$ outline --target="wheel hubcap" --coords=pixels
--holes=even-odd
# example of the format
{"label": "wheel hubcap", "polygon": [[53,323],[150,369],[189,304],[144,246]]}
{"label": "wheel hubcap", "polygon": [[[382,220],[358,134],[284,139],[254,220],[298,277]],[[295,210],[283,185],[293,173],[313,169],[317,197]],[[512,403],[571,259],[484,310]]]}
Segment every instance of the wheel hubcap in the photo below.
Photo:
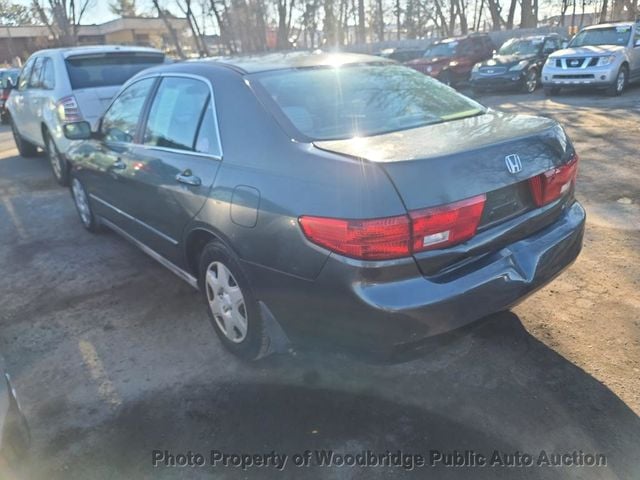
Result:
{"label": "wheel hubcap", "polygon": [[51,164],[54,174],[58,179],[62,177],[62,166],[60,160],[59,155],[53,142],[49,137],[47,144],[47,149],[49,160]]}
{"label": "wheel hubcap", "polygon": [[248,326],[248,318],[243,294],[237,282],[227,267],[222,262],[212,262],[207,269],[205,278],[206,294],[210,308],[219,329],[229,340],[235,343],[240,343],[246,338]]}
{"label": "wheel hubcap", "polygon": [[528,74],[527,81],[527,90],[532,93],[535,89],[537,81],[535,73],[532,72]]}
{"label": "wheel hubcap", "polygon": [[620,93],[623,90],[625,82],[625,75],[624,71],[621,71],[618,76],[617,83],[617,89]]}
{"label": "wheel hubcap", "polygon": [[78,180],[74,178],[72,182],[72,190],[76,206],[82,221],[87,227],[91,221],[91,215],[87,196],[82,186]]}

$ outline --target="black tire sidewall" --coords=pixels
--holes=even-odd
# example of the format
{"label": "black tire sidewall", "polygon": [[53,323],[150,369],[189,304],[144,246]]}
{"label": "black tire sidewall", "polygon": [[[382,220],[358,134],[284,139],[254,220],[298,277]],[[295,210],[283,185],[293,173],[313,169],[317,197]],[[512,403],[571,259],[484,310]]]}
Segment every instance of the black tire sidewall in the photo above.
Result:
{"label": "black tire sidewall", "polygon": [[73,181],[77,177],[70,176],[69,186],[69,190],[77,213],[81,224],[88,231],[92,233],[98,233],[100,230],[100,225],[96,219],[93,210],[91,206],[90,198],[87,193],[86,189],[80,180],[78,179],[80,185],[84,191],[87,198],[87,202],[89,210],[90,221],[88,225],[83,221],[76,200],[75,195],[73,191]]}
{"label": "black tire sidewall", "polygon": [[[524,93],[534,93],[535,91],[538,87],[538,80],[537,71],[535,68],[531,68],[526,74],[523,84],[523,89]],[[536,83],[533,90],[530,91],[528,88],[527,81],[528,77],[530,76],[533,71],[534,76],[535,74],[535,79]]]}
{"label": "black tire sidewall", "polygon": [[13,120],[10,117],[9,121],[11,126],[12,132],[13,137],[20,156],[25,157],[31,157],[36,155],[37,151],[36,147],[24,140],[20,134],[18,129]]}
{"label": "black tire sidewall", "polygon": [[56,177],[52,164],[50,166],[57,182],[62,186],[69,186],[69,173],[68,166],[64,158],[55,144],[55,142],[48,131],[45,131],[44,136],[45,150],[49,163],[51,164],[51,153],[49,150],[51,144],[53,144],[57,158],[57,160],[60,164],[61,173],[60,177]]}
{"label": "black tire sidewall", "polygon": [[[260,358],[265,351],[268,342],[258,304],[253,293],[249,282],[235,254],[225,245],[218,241],[212,241],[205,246],[200,257],[198,273],[198,283],[210,322],[220,340],[227,349],[242,359],[251,361]],[[231,272],[242,292],[244,299],[247,316],[247,335],[241,343],[235,343],[228,339],[218,326],[208,302],[206,289],[205,278],[208,266],[215,261],[223,263]]]}

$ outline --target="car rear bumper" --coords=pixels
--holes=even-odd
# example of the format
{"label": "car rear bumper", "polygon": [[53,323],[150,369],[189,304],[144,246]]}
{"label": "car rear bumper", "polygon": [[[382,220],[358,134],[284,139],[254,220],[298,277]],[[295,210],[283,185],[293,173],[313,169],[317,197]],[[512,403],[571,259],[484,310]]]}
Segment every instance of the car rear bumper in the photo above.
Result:
{"label": "car rear bumper", "polygon": [[424,339],[456,329],[488,315],[511,307],[545,285],[575,260],[581,249],[586,215],[581,205],[576,202],[566,208],[554,223],[531,235],[473,261],[471,265],[457,269],[454,275],[435,278],[422,276],[413,258],[390,263],[382,268],[369,268],[364,263],[331,256],[315,281],[273,279],[273,273],[251,272],[256,281],[256,294],[271,310],[291,339],[314,344],[327,344],[373,353],[392,354]]}

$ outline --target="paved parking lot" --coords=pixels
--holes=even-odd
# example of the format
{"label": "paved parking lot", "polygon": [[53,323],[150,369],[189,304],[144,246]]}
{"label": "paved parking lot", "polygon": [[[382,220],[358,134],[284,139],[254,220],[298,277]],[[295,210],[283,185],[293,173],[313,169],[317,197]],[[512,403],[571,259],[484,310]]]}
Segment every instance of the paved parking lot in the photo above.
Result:
{"label": "paved parking lot", "polygon": [[255,453],[293,453],[322,448],[346,453],[398,451],[428,454],[429,450],[525,453],[605,453],[607,467],[478,468],[417,468],[413,473],[421,478],[529,478],[640,479],[640,173],[638,151],[640,128],[640,87],[619,98],[571,93],[548,100],[541,95],[482,96],[482,102],[507,111],[551,116],[565,124],[581,156],[577,195],[589,212],[584,252],[567,273],[509,313],[493,316],[407,364],[372,365],[333,354],[301,353],[250,365],[239,362],[218,345],[195,290],[114,234],[90,235],[81,228],[67,191],[56,186],[44,158],[18,158],[8,128],[0,128],[0,343],[32,427],[33,451],[21,474],[27,479],[71,479],[241,477],[386,478],[403,473],[402,468],[295,468],[290,461],[283,473],[271,468],[152,468],[152,451]]}

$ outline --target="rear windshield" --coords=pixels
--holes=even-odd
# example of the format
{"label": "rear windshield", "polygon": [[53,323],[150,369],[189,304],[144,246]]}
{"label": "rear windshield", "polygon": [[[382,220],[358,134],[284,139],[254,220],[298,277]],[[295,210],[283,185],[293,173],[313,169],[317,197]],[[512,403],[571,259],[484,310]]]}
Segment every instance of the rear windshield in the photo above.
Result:
{"label": "rear windshield", "polygon": [[620,26],[618,27],[613,27],[584,30],[578,33],[570,43],[569,47],[594,46],[601,46],[608,45],[625,46],[628,44],[631,33],[631,26]]}
{"label": "rear windshield", "polygon": [[66,65],[72,89],[77,89],[121,85],[134,75],[147,68],[164,62],[164,55],[160,54],[136,53],[110,53],[97,55],[71,57],[66,59]]}
{"label": "rear windshield", "polygon": [[484,113],[484,107],[429,77],[412,69],[398,65],[364,65],[360,64],[333,68],[316,68],[267,72],[256,76],[272,103],[297,130],[312,140],[328,140],[380,134],[448,121]]}

